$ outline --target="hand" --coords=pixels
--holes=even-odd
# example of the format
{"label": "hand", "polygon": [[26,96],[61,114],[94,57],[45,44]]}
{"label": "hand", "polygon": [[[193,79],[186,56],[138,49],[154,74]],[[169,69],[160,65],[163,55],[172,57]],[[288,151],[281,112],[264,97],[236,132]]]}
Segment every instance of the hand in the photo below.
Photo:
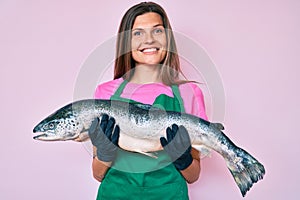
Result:
{"label": "hand", "polygon": [[193,159],[191,153],[191,144],[189,136],[187,131],[184,126],[179,126],[179,127],[175,124],[173,124],[171,129],[169,126],[166,130],[167,139],[163,137],[160,138],[161,145],[162,145],[164,149],[172,159],[173,163],[178,170],[183,170],[187,168],[192,163]]}
{"label": "hand", "polygon": [[99,118],[95,118],[90,127],[88,133],[92,143],[97,149],[97,156],[99,160],[106,162],[111,162],[115,159],[117,151],[118,142],[120,130],[118,125],[115,125],[115,119],[111,117],[110,119],[108,115],[104,114],[101,119],[100,124],[99,122]]}

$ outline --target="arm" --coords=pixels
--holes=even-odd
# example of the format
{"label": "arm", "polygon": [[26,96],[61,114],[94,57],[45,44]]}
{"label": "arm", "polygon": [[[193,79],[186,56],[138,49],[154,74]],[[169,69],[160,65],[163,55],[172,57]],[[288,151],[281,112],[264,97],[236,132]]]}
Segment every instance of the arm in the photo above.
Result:
{"label": "arm", "polygon": [[[183,84],[179,86],[180,88],[180,92],[182,96],[184,102],[184,106],[187,112],[188,113],[199,117],[207,120],[208,118],[206,114],[205,104],[204,100],[204,96],[201,90],[197,85],[193,83],[188,83],[190,84]],[[192,183],[198,180],[200,176],[201,169],[200,152],[192,147],[191,153],[193,160],[192,164],[187,168],[184,170],[180,171],[181,173],[188,183]]]}
{"label": "arm", "polygon": [[96,157],[95,157],[92,162],[92,168],[93,176],[97,181],[101,182],[104,178],[106,173],[110,167],[111,163],[109,162],[105,162],[100,160]]}
{"label": "arm", "polygon": [[191,164],[185,169],[180,171],[182,175],[189,184],[196,182],[199,178],[201,170],[200,159],[200,152],[193,148],[192,147],[191,153],[193,160]]}
{"label": "arm", "polygon": [[92,170],[93,176],[97,181],[101,182],[105,176],[106,172],[107,172],[111,165],[111,162],[106,162],[102,161],[97,158],[97,149],[94,145],[93,147],[93,153]]}
{"label": "arm", "polygon": [[176,169],[180,171],[182,175],[188,183],[192,183],[198,180],[200,173],[200,161],[199,152],[191,147],[191,142],[187,130],[183,126],[179,126],[179,127],[175,124],[173,124],[172,127],[167,127],[166,132],[167,138],[162,137],[160,138],[161,144],[165,150],[172,160],[174,165]]}
{"label": "arm", "polygon": [[97,118],[93,121],[90,127],[89,132],[89,136],[93,145],[93,158],[92,167],[93,175],[95,179],[101,182],[105,176],[106,172],[107,172],[116,156],[117,150],[117,146],[119,135],[120,130],[117,124],[115,127],[115,121],[113,118],[109,118],[108,115],[103,115],[101,121]]}

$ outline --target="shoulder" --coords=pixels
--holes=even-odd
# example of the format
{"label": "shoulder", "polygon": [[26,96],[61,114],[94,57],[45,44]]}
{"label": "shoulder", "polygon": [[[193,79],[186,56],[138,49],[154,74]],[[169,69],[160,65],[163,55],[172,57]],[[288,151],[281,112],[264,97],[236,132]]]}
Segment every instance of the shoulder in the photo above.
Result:
{"label": "shoulder", "polygon": [[189,82],[187,83],[181,84],[179,85],[179,89],[182,94],[189,95],[190,97],[190,95],[203,98],[203,93],[199,86],[197,86],[199,85],[193,82]]}
{"label": "shoulder", "polygon": [[191,82],[187,82],[189,83],[186,83],[179,85],[179,89],[181,96],[183,100],[184,106],[186,110],[186,112],[191,114],[195,115],[204,119],[207,119],[205,105],[203,92],[202,91],[198,85],[198,84]]}
{"label": "shoulder", "polygon": [[94,94],[94,98],[101,99],[110,99],[110,98],[114,93],[117,88],[121,83],[122,82],[122,78],[118,78],[120,79],[117,79],[105,82],[102,83],[97,86]]}

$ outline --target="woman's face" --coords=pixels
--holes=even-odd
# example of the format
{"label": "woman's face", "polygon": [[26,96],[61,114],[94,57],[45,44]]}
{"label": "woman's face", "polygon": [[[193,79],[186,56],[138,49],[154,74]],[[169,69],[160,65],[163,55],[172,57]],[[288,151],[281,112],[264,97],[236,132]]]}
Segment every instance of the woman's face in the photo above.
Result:
{"label": "woman's face", "polygon": [[163,26],[163,22],[159,14],[153,12],[149,12],[142,15],[137,16],[134,22],[132,30],[132,39],[131,43],[132,47],[132,56],[136,63],[141,64],[156,65],[162,62],[166,55],[166,47],[167,43],[165,30]]}

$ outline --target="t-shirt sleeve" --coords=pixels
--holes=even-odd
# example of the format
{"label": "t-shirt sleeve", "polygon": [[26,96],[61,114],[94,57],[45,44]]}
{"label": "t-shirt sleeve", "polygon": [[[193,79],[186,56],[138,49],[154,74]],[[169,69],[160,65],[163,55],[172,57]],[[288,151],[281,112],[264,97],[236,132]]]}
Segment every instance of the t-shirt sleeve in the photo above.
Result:
{"label": "t-shirt sleeve", "polygon": [[97,99],[110,99],[113,94],[114,94],[116,89],[119,85],[120,84],[120,80],[118,79],[110,81],[109,81],[98,85],[94,93],[94,98]]}
{"label": "t-shirt sleeve", "polygon": [[206,120],[208,119],[206,113],[204,98],[204,96],[201,89],[198,86],[194,85],[194,90],[195,94],[194,98],[195,106],[196,104],[197,108],[195,108],[196,115],[197,115],[202,118]]}
{"label": "t-shirt sleeve", "polygon": [[204,96],[201,89],[195,84],[193,83],[188,83],[180,86],[179,85],[181,95],[184,103],[185,111],[190,114],[194,115],[206,120],[208,119],[206,113],[204,98]]}

